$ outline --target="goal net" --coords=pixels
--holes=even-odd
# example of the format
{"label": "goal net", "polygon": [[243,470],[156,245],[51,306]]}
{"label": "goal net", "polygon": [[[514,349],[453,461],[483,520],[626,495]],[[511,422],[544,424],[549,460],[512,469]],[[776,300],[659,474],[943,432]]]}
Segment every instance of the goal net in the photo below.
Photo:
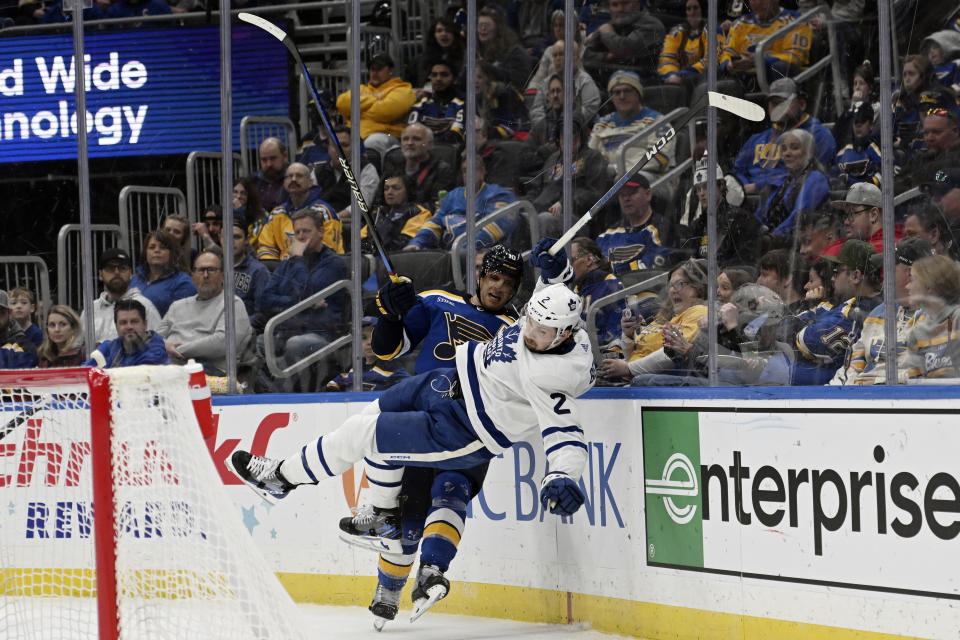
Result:
{"label": "goal net", "polygon": [[294,604],[254,545],[211,460],[191,404],[187,373],[180,366],[127,368],[0,371],[0,637],[6,640],[171,638],[177,640],[299,638],[304,636]]}

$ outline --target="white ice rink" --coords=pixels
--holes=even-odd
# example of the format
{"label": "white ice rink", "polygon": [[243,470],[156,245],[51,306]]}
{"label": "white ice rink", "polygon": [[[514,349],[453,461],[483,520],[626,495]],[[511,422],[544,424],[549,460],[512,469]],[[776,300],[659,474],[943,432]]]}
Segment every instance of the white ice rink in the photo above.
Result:
{"label": "white ice rink", "polygon": [[375,631],[372,624],[373,616],[364,607],[347,607],[301,604],[300,608],[310,628],[325,632],[317,636],[349,640],[363,638],[426,640],[482,640],[486,639],[559,640],[566,637],[575,640],[616,640],[623,637],[583,628],[579,625],[552,625],[521,622],[492,618],[485,618],[429,612],[414,623],[409,623],[410,610],[401,610],[394,621],[387,623],[382,632]]}

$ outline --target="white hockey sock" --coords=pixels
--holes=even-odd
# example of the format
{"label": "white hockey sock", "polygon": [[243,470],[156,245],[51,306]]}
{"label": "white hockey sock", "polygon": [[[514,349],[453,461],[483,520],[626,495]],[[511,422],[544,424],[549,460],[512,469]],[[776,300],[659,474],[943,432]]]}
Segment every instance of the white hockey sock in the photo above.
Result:
{"label": "white hockey sock", "polygon": [[386,463],[373,456],[364,457],[365,467],[365,473],[370,487],[364,491],[364,501],[379,508],[395,508],[398,503],[398,496],[402,485],[403,467]]}
{"label": "white hockey sock", "polygon": [[379,414],[379,409],[372,410],[368,407],[360,413],[350,417],[338,428],[332,432],[306,444],[296,453],[284,459],[280,467],[280,471],[287,481],[296,484],[315,484],[325,478],[340,475],[373,450],[377,418]]}

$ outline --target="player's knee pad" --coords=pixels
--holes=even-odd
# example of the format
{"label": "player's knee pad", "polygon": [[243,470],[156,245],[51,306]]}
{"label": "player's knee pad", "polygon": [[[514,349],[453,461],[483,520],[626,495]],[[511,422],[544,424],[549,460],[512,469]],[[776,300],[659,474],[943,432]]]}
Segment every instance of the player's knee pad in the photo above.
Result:
{"label": "player's knee pad", "polygon": [[472,482],[467,476],[455,471],[446,471],[437,475],[431,487],[431,511],[441,508],[452,510],[464,518],[466,511],[466,507],[470,499],[472,488]]}
{"label": "player's knee pad", "polygon": [[434,565],[445,571],[454,557],[465,527],[466,506],[470,498],[472,485],[470,479],[463,475],[454,471],[440,473],[434,481],[432,487],[432,504],[425,523],[421,561]]}

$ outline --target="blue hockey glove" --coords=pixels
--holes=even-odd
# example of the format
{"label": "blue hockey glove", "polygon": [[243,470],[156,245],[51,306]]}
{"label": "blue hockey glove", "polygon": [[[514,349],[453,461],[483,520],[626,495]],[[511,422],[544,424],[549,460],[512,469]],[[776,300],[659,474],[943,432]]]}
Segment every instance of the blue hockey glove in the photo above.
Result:
{"label": "blue hockey glove", "polygon": [[379,290],[376,301],[380,313],[390,319],[399,320],[415,305],[418,299],[411,280],[405,277],[401,277],[396,281],[390,281]]}
{"label": "blue hockey glove", "polygon": [[557,473],[546,476],[543,481],[540,496],[540,500],[543,507],[548,508],[550,512],[561,516],[569,516],[576,512],[584,502],[584,496],[576,482],[564,474]]}
{"label": "blue hockey glove", "polygon": [[556,241],[556,239],[544,237],[539,240],[530,252],[530,262],[533,267],[539,267],[541,270],[541,277],[546,280],[550,280],[556,278],[562,274],[567,265],[567,256],[564,248],[560,248],[555,255],[551,256],[548,251]]}

